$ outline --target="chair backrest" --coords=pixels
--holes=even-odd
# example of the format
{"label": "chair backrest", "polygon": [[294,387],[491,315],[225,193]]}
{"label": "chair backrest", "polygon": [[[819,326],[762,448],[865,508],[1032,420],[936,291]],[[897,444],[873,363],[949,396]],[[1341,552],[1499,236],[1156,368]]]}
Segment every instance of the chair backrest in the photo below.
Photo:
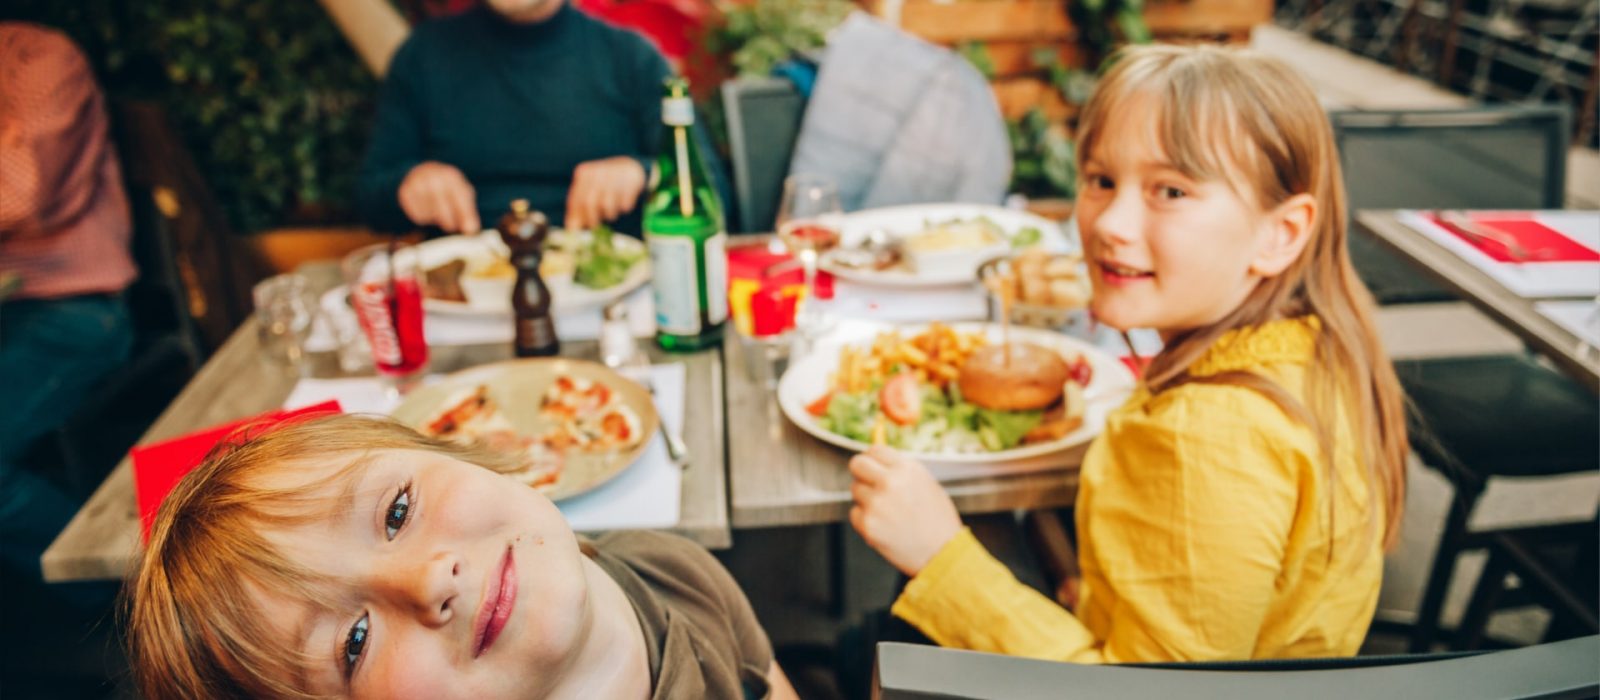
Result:
{"label": "chair backrest", "polygon": [[1499,106],[1457,110],[1393,111],[1341,111],[1330,114],[1341,156],[1351,209],[1406,208],[1513,209],[1555,209],[1563,205],[1570,116],[1566,108],[1557,104],[1532,106]]}
{"label": "chair backrest", "polygon": [[764,232],[772,229],[806,103],[806,99],[790,81],[776,78],[741,78],[724,82],[721,89],[737,204],[735,225],[738,232]]}
{"label": "chair backrest", "polygon": [[[1500,106],[1455,110],[1383,111],[1338,111],[1330,114],[1339,149],[1351,216],[1359,209],[1559,209],[1564,201],[1569,113],[1563,105]],[[1428,280],[1427,276],[1365,236],[1350,236],[1350,250],[1354,265],[1380,304],[1449,301],[1456,297]]]}
{"label": "chair backrest", "polygon": [[113,103],[119,150],[137,227],[145,229],[136,232],[135,255],[160,258],[138,260],[156,274],[165,276],[161,283],[174,295],[181,295],[184,312],[198,331],[206,351],[219,347],[248,313],[249,304],[243,299],[235,278],[232,230],[180,136],[160,104],[139,100],[119,100]]}
{"label": "chair backrest", "polygon": [[1449,698],[1459,700],[1521,698],[1588,698],[1600,693],[1600,669],[1593,661],[1600,656],[1600,635],[1481,655],[1416,656],[1414,663],[1394,663],[1393,657],[1379,657],[1380,665],[1368,665],[1364,657],[1337,660],[1339,667],[1310,670],[1281,670],[1281,666],[1234,663],[1226,670],[1196,670],[1123,666],[1098,666],[1035,660],[910,644],[880,643],[874,678],[873,697],[885,700],[969,700],[1080,697],[1180,698],[1293,698],[1303,700],[1407,696]]}

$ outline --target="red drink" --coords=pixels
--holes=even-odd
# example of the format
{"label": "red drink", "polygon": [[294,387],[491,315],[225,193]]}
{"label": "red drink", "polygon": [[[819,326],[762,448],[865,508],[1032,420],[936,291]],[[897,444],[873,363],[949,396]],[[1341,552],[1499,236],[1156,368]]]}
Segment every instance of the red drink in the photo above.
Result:
{"label": "red drink", "polygon": [[417,280],[407,277],[395,279],[393,283],[393,299],[389,293],[389,284],[381,280],[370,280],[357,285],[352,295],[352,301],[361,325],[371,345],[376,369],[382,374],[402,377],[417,372],[427,364],[428,349],[423,331],[422,293]]}
{"label": "red drink", "polygon": [[780,237],[791,251],[796,253],[813,252],[820,253],[831,249],[838,244],[840,235],[834,228],[812,221],[795,222],[780,228]]}

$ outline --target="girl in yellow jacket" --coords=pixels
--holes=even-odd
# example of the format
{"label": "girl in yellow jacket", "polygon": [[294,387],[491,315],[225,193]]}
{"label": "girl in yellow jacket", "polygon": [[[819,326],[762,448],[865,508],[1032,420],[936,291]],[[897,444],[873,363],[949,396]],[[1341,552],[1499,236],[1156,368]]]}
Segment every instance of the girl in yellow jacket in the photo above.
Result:
{"label": "girl in yellow jacket", "polygon": [[891,610],[943,646],[1084,663],[1354,655],[1366,633],[1378,596],[1384,546],[1395,537],[1403,503],[1406,444],[1401,392],[1372,325],[1371,298],[1354,273],[1346,250],[1346,197],[1329,122],[1308,85],[1286,65],[1250,52],[1202,47],[1151,46],[1118,55],[1080,116],[1078,219],[1095,294],[1092,311],[1112,328],[1156,328],[1165,342],[1129,401],[1113,413],[1082,464],[1076,513],[1082,586],[1076,614],[1021,584],[964,529],[949,498],[921,464],[883,447],[851,459],[855,504],[850,520],[868,543],[911,579]]}

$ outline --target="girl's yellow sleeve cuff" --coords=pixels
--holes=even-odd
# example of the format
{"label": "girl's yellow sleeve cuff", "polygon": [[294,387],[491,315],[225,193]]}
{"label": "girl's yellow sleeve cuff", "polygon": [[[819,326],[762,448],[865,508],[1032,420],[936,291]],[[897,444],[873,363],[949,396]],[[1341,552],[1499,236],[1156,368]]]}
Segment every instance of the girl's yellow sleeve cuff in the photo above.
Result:
{"label": "girl's yellow sleeve cuff", "polygon": [[908,584],[891,609],[892,614],[908,622],[942,646],[1038,658],[1092,662],[1100,661],[1094,638],[1077,619],[1054,602],[1018,581],[1009,569],[986,550],[966,527],[953,537]]}

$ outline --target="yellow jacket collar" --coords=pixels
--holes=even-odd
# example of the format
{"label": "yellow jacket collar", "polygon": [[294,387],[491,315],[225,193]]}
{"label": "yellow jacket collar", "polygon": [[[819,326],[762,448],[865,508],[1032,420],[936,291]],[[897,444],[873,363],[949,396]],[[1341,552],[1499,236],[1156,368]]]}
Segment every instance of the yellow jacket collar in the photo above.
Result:
{"label": "yellow jacket collar", "polygon": [[1321,327],[1320,320],[1314,316],[1304,316],[1296,318],[1275,320],[1259,325],[1231,330],[1220,336],[1206,352],[1190,366],[1189,375],[1196,377],[1209,376],[1232,371],[1247,370],[1268,364],[1287,363],[1308,364],[1314,352],[1316,339]]}

